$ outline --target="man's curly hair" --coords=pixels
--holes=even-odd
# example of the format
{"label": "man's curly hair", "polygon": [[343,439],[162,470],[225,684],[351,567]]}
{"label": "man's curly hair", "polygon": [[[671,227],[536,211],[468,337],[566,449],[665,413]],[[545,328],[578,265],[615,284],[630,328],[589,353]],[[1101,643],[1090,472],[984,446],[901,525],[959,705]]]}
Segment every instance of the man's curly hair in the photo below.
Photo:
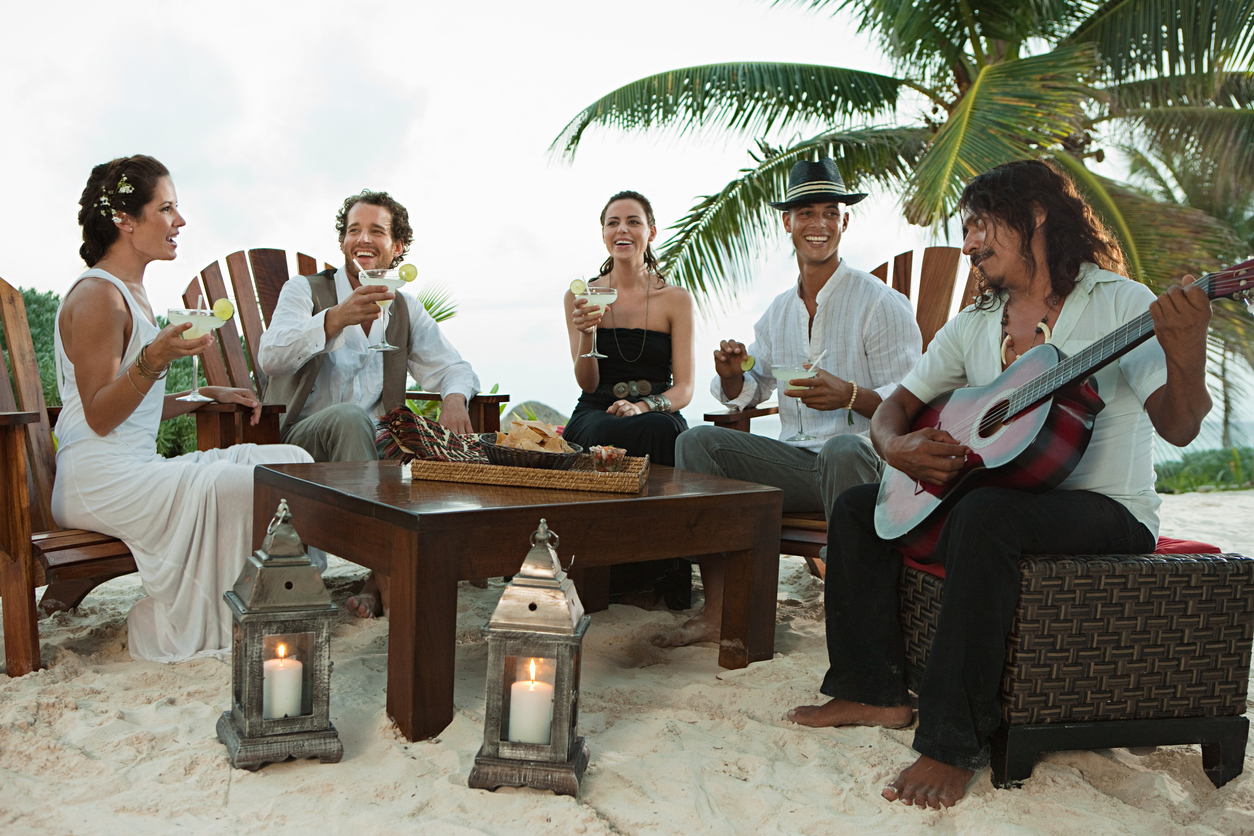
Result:
{"label": "man's curly hair", "polygon": [[359,202],[382,207],[388,210],[391,216],[391,235],[393,240],[403,242],[403,249],[389,266],[394,267],[401,263],[413,240],[413,230],[409,222],[407,210],[386,192],[377,192],[365,189],[359,193],[346,198],[336,218],[336,226],[339,242],[343,243],[347,227],[347,217],[352,207]]}

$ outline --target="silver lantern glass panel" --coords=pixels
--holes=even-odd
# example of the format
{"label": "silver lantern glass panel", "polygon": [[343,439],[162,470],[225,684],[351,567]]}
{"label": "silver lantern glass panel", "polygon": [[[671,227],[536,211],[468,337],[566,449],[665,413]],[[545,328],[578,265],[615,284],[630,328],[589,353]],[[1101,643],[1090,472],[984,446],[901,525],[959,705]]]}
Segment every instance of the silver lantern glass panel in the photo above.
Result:
{"label": "silver lantern glass panel", "polygon": [[560,540],[543,519],[532,537],[532,548],[517,574],[506,588],[487,626],[488,656],[484,740],[467,783],[474,788],[495,789],[501,786],[528,786],[574,796],[590,758],[586,742],[577,734],[582,645],[589,621],[572,583],[560,566],[555,549]]}
{"label": "silver lantern glass panel", "polygon": [[290,757],[318,757],[323,763],[340,761],[344,749],[329,718],[330,660],[330,628],[338,608],[334,605],[322,579],[291,524],[286,501],[281,501],[261,548],[250,556],[232,589],[223,594],[233,619],[232,706],[217,721],[218,738],[226,745],[233,767],[251,769]]}

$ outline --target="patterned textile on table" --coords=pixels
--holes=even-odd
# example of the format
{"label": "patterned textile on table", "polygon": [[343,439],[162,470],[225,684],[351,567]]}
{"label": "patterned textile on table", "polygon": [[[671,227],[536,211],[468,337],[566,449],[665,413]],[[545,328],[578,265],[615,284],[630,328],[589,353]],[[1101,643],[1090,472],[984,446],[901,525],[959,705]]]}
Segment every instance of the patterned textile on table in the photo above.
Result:
{"label": "patterned textile on table", "polygon": [[434,421],[415,414],[405,407],[398,407],[379,418],[376,445],[381,458],[405,464],[415,459],[446,462],[487,463],[487,458],[477,435],[458,435]]}

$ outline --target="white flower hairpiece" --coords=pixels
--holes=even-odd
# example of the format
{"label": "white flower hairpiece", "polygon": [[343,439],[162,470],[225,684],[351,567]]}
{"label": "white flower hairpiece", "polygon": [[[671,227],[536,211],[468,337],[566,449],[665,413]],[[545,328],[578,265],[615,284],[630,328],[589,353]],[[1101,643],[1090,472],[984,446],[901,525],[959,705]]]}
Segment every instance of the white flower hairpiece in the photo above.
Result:
{"label": "white flower hairpiece", "polygon": [[[116,210],[111,206],[110,193],[107,186],[102,187],[102,192],[97,202],[97,206],[105,207],[100,210],[101,215],[107,217],[112,216],[112,220],[116,223],[120,223],[121,219]],[[125,174],[122,174],[114,190],[114,194],[130,194],[134,192],[134,188],[127,180]]]}

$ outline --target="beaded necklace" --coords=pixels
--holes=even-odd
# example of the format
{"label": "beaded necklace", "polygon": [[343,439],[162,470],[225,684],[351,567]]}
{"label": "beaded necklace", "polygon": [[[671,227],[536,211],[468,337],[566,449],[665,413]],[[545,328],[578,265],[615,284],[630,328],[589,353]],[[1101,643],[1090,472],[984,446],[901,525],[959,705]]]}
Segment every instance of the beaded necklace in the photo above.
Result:
{"label": "beaded necklace", "polygon": [[614,337],[616,345],[619,351],[619,355],[626,363],[634,363],[640,360],[644,351],[648,333],[648,321],[649,297],[651,290],[651,280],[646,286],[646,304],[644,328],[641,347],[637,357],[629,360],[625,356],[622,350],[619,341],[617,324],[612,304],[610,307],[610,312],[613,325]]}

